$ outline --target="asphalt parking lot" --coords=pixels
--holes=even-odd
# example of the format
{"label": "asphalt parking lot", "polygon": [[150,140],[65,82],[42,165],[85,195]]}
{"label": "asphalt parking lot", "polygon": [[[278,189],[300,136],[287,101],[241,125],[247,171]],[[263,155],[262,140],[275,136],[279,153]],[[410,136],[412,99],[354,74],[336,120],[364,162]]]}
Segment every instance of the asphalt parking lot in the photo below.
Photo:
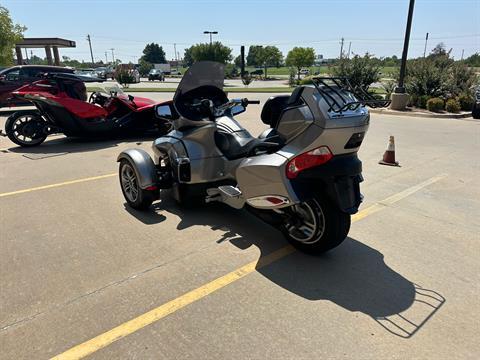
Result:
{"label": "asphalt parking lot", "polygon": [[[137,146],[148,150],[152,139],[133,139],[98,142],[54,137],[35,149],[18,148],[7,139],[0,137],[0,359],[46,359],[62,354],[57,358],[128,359],[360,359],[380,358],[387,359],[477,359],[480,352],[478,337],[480,318],[480,219],[479,158],[480,122],[467,119],[434,119],[372,114],[371,127],[359,154],[364,167],[362,191],[366,198],[343,245],[322,257],[310,257],[291,250],[279,232],[246,213],[221,206],[210,206],[201,210],[179,208],[166,194],[146,214],[126,208],[118,182],[116,156],[121,150]],[[255,135],[265,128],[258,118],[261,107],[252,105],[238,119]],[[390,135],[395,135],[397,155],[401,167],[378,166]],[[172,94],[141,94],[156,99],[168,98]],[[265,100],[268,94],[248,94],[250,98]],[[0,113],[0,126],[4,128],[5,113]]]}

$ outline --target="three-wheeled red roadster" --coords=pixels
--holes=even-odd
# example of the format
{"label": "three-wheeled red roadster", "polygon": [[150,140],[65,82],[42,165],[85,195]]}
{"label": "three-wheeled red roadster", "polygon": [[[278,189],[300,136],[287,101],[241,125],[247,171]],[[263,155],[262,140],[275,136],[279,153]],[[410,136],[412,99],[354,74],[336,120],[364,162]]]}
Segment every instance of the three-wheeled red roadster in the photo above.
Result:
{"label": "three-wheeled red roadster", "polygon": [[85,83],[91,82],[101,83],[105,80],[72,74],[62,73],[46,74],[43,79],[24,86],[12,93],[14,97],[26,100],[33,104],[38,109],[17,111],[6,120],[5,134],[15,143],[22,146],[33,146],[41,144],[49,134],[62,133],[67,136],[84,137],[108,137],[149,134],[160,135],[170,131],[171,125],[167,118],[161,119],[154,116],[154,100],[124,94],[118,86],[101,86],[102,90],[93,92],[88,99]]}

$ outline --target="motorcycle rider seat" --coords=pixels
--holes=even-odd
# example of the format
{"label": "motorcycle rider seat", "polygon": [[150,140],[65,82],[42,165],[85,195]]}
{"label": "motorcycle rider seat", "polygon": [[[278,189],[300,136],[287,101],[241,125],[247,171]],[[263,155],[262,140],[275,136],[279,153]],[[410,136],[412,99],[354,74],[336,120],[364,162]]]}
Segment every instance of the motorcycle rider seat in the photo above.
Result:
{"label": "motorcycle rider seat", "polygon": [[274,129],[270,129],[266,131],[258,138],[253,137],[248,131],[244,130],[232,132],[220,131],[216,131],[215,136],[215,142],[218,148],[227,159],[232,160],[258,155],[261,153],[269,152],[278,150],[284,143],[283,139],[279,136]]}

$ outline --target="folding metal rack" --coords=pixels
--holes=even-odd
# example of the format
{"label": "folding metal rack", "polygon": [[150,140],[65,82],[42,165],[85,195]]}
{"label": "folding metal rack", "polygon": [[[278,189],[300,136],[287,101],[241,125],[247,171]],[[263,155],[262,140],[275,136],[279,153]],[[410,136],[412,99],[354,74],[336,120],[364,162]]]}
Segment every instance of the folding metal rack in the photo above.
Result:
{"label": "folding metal rack", "polygon": [[[364,89],[358,86],[354,88],[346,77],[313,77],[313,84],[319,93],[324,99],[329,107],[329,111],[340,113],[347,110],[355,110],[362,106],[368,106],[374,108],[381,108],[389,106],[391,102],[390,100],[380,99],[375,98]],[[348,93],[352,94],[356,101],[354,101],[346,94]]]}

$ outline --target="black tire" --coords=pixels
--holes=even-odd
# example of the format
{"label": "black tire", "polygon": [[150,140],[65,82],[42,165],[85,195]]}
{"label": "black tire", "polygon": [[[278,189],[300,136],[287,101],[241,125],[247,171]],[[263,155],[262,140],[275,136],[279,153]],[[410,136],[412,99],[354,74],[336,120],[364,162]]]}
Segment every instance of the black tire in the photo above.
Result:
{"label": "black tire", "polygon": [[343,212],[324,196],[317,196],[287,210],[289,214],[284,220],[281,226],[282,231],[291,244],[303,252],[314,255],[318,255],[328,251],[340,245],[345,239],[350,229],[351,219],[349,214]]}
{"label": "black tire", "polygon": [[48,129],[48,125],[41,115],[36,110],[27,110],[25,111],[20,111],[16,112],[7,118],[5,126],[6,133],[9,139],[16,144],[25,147],[37,146],[44,142],[48,135],[46,131]]}
{"label": "black tire", "polygon": [[128,205],[133,208],[139,210],[144,210],[148,209],[157,197],[157,191],[141,189],[138,184],[138,181],[134,166],[131,162],[125,159],[121,159],[119,167],[119,179],[123,195]]}

